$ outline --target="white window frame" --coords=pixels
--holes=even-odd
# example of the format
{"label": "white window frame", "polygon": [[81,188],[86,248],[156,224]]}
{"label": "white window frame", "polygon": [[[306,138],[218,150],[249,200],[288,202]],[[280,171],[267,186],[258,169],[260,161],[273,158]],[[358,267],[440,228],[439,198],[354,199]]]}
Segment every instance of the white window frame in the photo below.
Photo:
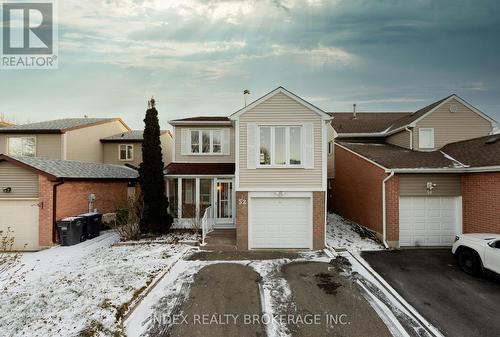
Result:
{"label": "white window frame", "polygon": [[[134,145],[132,144],[119,144],[118,147],[118,157],[119,161],[133,161],[134,159],[135,152]],[[123,146],[125,146],[126,159],[121,158],[121,151]],[[131,147],[132,151],[131,152],[132,155],[131,158],[128,158],[128,147]]]}
{"label": "white window frame", "polygon": [[[222,150],[223,138],[222,140],[223,134],[222,129],[189,129],[189,140],[190,144],[189,145],[190,155],[223,155],[223,148]],[[202,135],[205,130],[209,132],[210,143],[209,147],[210,147],[209,152],[203,152],[203,139]],[[192,132],[198,132],[199,136],[198,140],[199,142],[198,148],[198,152],[193,152]],[[214,142],[213,144],[214,136],[214,132],[219,132],[219,138],[220,142],[219,144],[220,152],[214,152]]]}
{"label": "white window frame", "polygon": [[[35,144],[33,157],[36,157],[37,155],[37,137],[35,136],[9,136],[8,138],[7,136],[6,149],[6,153],[8,153],[10,155],[18,155],[10,153],[10,140],[13,139],[34,139],[34,142]],[[23,154],[20,156],[24,156],[24,152]]]}
{"label": "white window frame", "polygon": [[[303,151],[304,143],[303,129],[303,125],[259,125],[257,129],[257,145],[256,149],[257,155],[257,168],[304,168],[304,155]],[[271,134],[270,154],[270,158],[271,164],[260,164],[260,133],[262,128],[270,128]],[[290,128],[300,128],[300,145],[300,164],[290,164]],[[285,164],[275,164],[275,143],[276,139],[275,136],[275,132],[276,128],[285,128]]]}
{"label": "white window frame", "polygon": [[[419,148],[422,149],[430,149],[428,150],[434,149],[435,145],[434,128],[419,128]],[[422,141],[422,133],[425,132],[429,132],[430,130],[431,137],[431,141],[430,146],[425,146]]]}
{"label": "white window frame", "polygon": [[328,144],[328,154],[329,156],[333,155],[333,149],[334,145],[333,141],[329,141]]}

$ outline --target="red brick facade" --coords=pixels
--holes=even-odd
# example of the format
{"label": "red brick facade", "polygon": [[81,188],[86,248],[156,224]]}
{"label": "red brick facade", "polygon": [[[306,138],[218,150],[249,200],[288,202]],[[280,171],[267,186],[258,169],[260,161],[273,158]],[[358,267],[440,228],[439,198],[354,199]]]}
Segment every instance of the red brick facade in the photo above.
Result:
{"label": "red brick facade", "polygon": [[335,178],[333,181],[333,210],[338,214],[357,223],[361,224],[379,233],[383,233],[382,210],[382,181],[388,176],[383,169],[336,145],[335,150],[335,159],[336,167]]}
{"label": "red brick facade", "polygon": [[391,242],[399,241],[399,175],[395,175],[386,182],[386,241]]}
{"label": "red brick facade", "polygon": [[[100,212],[105,213],[114,212],[118,208],[127,206],[127,181],[68,181],[63,184],[56,187],[57,191],[55,219],[56,221],[62,218],[88,212],[88,194],[93,193],[97,196],[93,206]],[[43,247],[52,245],[55,236],[53,222],[53,195],[54,185],[59,183],[51,182],[46,177],[39,175],[39,201],[40,205],[39,218],[39,244]]]}
{"label": "red brick facade", "polygon": [[248,192],[236,192],[236,224],[237,246],[237,250],[248,250]]}
{"label": "red brick facade", "polygon": [[462,195],[463,233],[500,233],[500,172],[492,172],[490,173],[475,173],[462,175],[461,183],[462,187]]}
{"label": "red brick facade", "polygon": [[325,220],[326,212],[325,203],[326,201],[325,192],[313,192],[313,250],[319,250],[325,248]]}

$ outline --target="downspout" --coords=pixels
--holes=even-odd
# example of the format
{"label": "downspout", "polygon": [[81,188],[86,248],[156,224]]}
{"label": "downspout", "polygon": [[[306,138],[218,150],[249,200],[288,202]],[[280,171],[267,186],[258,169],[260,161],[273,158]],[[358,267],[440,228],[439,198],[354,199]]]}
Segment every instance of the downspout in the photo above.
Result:
{"label": "downspout", "polygon": [[413,133],[412,129],[409,129],[407,125],[405,128],[406,132],[407,130],[410,134],[410,150],[413,150]]}
{"label": "downspout", "polygon": [[57,226],[56,222],[57,196],[57,187],[65,183],[64,182],[63,180],[59,182],[58,182],[53,185],[53,192],[52,199],[53,197],[52,206],[52,220],[53,224],[52,239],[53,243],[57,243]]}
{"label": "downspout", "polygon": [[387,221],[386,220],[386,182],[388,181],[394,176],[395,172],[392,170],[388,176],[384,179],[382,183],[382,187],[383,215],[383,243],[385,247],[386,248],[390,248],[389,247],[386,240],[387,237],[386,232]]}

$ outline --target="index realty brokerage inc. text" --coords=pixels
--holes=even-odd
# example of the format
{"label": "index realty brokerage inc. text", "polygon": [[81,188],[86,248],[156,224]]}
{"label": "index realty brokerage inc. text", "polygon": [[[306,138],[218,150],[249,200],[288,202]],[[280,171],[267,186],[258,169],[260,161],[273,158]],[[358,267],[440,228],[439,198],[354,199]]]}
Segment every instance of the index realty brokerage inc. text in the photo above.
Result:
{"label": "index realty brokerage inc. text", "polygon": [[325,325],[329,326],[340,325],[347,325],[352,324],[348,319],[347,314],[312,314],[296,315],[288,314],[284,315],[258,314],[202,314],[186,315],[182,313],[173,315],[169,315],[165,314],[159,315],[156,312],[153,316],[153,324],[164,325],[253,325],[266,325],[274,323],[296,325]]}

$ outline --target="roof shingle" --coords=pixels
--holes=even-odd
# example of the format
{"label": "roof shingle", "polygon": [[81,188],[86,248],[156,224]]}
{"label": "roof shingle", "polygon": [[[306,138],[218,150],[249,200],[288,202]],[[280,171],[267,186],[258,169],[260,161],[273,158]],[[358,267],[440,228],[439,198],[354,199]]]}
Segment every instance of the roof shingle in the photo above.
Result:
{"label": "roof shingle", "polygon": [[[132,131],[120,133],[112,136],[106,137],[101,139],[101,142],[107,142],[128,141],[134,141],[139,142],[143,140],[143,130],[130,130]],[[169,133],[169,131],[167,130],[162,130],[160,133],[162,134]]]}
{"label": "roof shingle", "polygon": [[70,129],[79,128],[110,121],[119,120],[115,118],[67,118],[61,119],[48,121],[25,124],[9,126],[0,129],[0,133],[21,132],[46,132],[61,133]]}
{"label": "roof shingle", "polygon": [[361,133],[381,133],[385,131],[398,120],[411,115],[411,112],[368,112],[356,113],[356,118],[353,118],[353,113],[339,112],[334,112],[330,114],[334,117],[332,125],[338,134]]}
{"label": "roof shingle", "polygon": [[471,167],[500,166],[500,134],[498,134],[452,143],[447,145],[442,148],[441,151],[447,154],[456,160]]}

